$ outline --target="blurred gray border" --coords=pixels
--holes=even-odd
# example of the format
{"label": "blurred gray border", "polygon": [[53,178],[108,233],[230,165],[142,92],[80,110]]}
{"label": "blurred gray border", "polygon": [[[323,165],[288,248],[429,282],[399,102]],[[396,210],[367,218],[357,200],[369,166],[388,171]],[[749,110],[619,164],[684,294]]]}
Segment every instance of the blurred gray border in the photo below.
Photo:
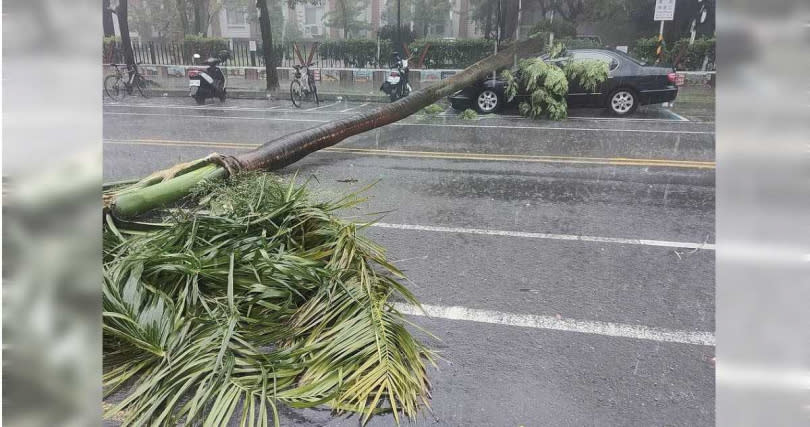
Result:
{"label": "blurred gray border", "polygon": [[3,5],[3,100],[3,424],[13,426],[101,425],[101,142],[102,132],[101,1],[84,0],[6,0]]}
{"label": "blurred gray border", "polygon": [[810,209],[810,85],[806,76],[810,60],[810,10],[808,1],[725,1],[718,5],[717,20],[718,41],[717,164],[717,323],[716,419],[719,426],[810,426],[810,309]]}

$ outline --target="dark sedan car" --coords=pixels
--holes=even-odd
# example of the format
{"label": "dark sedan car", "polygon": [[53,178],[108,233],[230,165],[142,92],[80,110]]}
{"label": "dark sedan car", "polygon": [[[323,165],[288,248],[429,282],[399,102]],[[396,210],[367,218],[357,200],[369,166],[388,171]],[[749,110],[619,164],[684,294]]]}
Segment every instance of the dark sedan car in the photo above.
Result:
{"label": "dark sedan car", "polygon": [[[593,92],[587,92],[575,81],[569,81],[569,91],[566,99],[570,107],[602,107],[619,116],[625,116],[634,112],[639,105],[654,104],[673,101],[677,95],[678,89],[676,85],[677,75],[671,67],[647,65],[623,52],[609,49],[572,49],[567,51],[565,56],[553,61],[601,60],[609,62],[609,77]],[[508,102],[505,93],[505,82],[499,78],[495,79],[489,78],[454,94],[449,97],[453,109],[462,110],[472,107],[481,113],[491,113],[499,110]],[[526,99],[527,94],[520,93],[508,103],[517,104]]]}

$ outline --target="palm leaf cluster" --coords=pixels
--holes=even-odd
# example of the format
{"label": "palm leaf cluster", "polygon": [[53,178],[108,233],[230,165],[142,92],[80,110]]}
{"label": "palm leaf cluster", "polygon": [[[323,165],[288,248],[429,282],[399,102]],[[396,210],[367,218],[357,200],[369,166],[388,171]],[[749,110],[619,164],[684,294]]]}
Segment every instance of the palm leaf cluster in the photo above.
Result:
{"label": "palm leaf cluster", "polygon": [[521,115],[533,118],[547,117],[553,120],[561,120],[567,118],[567,107],[566,96],[569,90],[568,81],[577,81],[585,88],[592,91],[608,77],[608,65],[605,61],[593,60],[582,60],[578,61],[564,60],[553,61],[565,53],[565,46],[556,42],[550,50],[547,61],[541,58],[528,58],[520,61],[516,73],[507,70],[501,71],[501,77],[506,83],[506,96],[511,100],[520,90],[528,94],[527,100],[520,103],[518,108]]}
{"label": "palm leaf cluster", "polygon": [[403,275],[387,261],[381,248],[357,233],[362,226],[337,219],[334,212],[362,201],[354,194],[333,202],[312,202],[305,185],[283,184],[268,175],[245,174],[226,184],[209,184],[199,192],[201,208],[176,210],[160,224],[129,223],[126,227],[108,217],[105,225],[104,274],[104,396],[119,392],[126,397],[107,410],[108,417],[115,414],[129,425],[223,425],[237,419],[244,425],[278,425],[278,404],[300,408],[326,404],[338,412],[361,413],[363,423],[376,413],[392,411],[398,422],[401,415],[414,416],[422,405],[428,405],[429,385],[425,365],[434,355],[405,329],[406,321],[388,300],[394,296],[418,305],[413,295],[397,281]]}

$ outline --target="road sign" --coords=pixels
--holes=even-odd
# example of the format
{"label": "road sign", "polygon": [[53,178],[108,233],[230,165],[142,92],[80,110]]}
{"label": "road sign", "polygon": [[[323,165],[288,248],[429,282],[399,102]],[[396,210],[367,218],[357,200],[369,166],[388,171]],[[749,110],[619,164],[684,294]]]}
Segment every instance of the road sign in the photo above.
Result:
{"label": "road sign", "polygon": [[255,40],[250,40],[249,43],[249,51],[253,52],[257,51],[257,44]]}
{"label": "road sign", "polygon": [[656,0],[654,18],[655,21],[669,21],[674,19],[674,15],[676,0]]}

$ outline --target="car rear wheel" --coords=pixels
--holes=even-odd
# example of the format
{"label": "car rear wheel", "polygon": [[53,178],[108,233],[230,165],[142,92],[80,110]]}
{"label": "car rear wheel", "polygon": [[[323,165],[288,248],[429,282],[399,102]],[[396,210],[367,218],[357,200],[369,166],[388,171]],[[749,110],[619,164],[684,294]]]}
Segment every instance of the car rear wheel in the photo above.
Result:
{"label": "car rear wheel", "polygon": [[607,106],[611,113],[617,116],[626,116],[633,113],[637,109],[639,101],[637,95],[632,89],[621,88],[612,92],[608,99],[608,104]]}
{"label": "car rear wheel", "polygon": [[495,111],[500,108],[501,104],[501,100],[499,95],[494,91],[490,89],[485,89],[476,97],[475,102],[475,107],[478,112],[485,114],[491,113]]}

